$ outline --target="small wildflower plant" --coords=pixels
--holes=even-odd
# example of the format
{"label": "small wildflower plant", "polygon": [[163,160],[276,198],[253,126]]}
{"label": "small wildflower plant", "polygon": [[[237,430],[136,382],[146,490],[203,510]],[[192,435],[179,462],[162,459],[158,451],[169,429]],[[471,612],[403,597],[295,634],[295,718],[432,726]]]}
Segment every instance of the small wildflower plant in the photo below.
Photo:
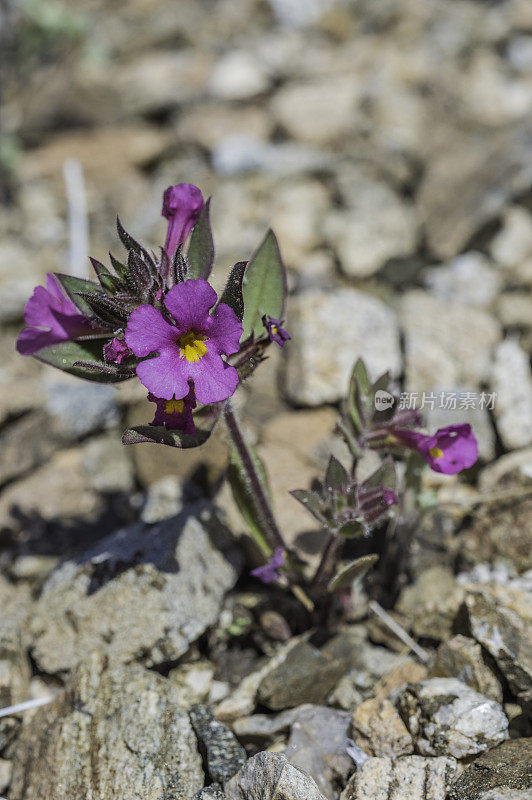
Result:
{"label": "small wildflower plant", "polygon": [[[91,381],[116,383],[135,378],[145,387],[147,399],[155,405],[153,421],[124,431],[123,444],[151,443],[186,449],[203,445],[221,418],[225,421],[231,443],[228,475],[236,502],[266,561],[251,574],[265,583],[289,586],[309,608],[320,595],[345,589],[375,563],[377,555],[367,555],[346,564],[342,559],[345,540],[368,536],[388,519],[399,502],[395,461],[406,457],[410,463],[427,463],[435,472],[454,474],[473,465],[478,457],[477,443],[468,424],[451,425],[430,435],[422,431],[419,412],[389,408],[379,412],[374,401],[377,393],[395,391],[388,373],[372,383],[361,359],[355,365],[337,429],[347,444],[352,459],[348,467],[331,455],[324,478],[308,489],[296,489],[291,494],[308,510],[323,531],[323,549],[319,565],[313,577],[304,576],[299,556],[287,544],[277,522],[269,495],[265,469],[257,452],[246,442],[230,400],[240,384],[249,378],[265,357],[270,345],[285,347],[292,337],[284,327],[286,276],[275,234],[270,230],[249,260],[232,265],[220,298],[209,282],[215,254],[209,215],[210,200],[205,202],[200,190],[191,184],[179,184],[164,191],[162,214],[168,221],[165,245],[156,254],[135,240],[117,220],[118,235],[127,255],[122,261],[110,254],[110,267],[91,259],[97,280],[91,281],[63,274],[48,274],[45,287],[37,287],[25,306],[25,327],[17,340],[17,350],[71,374]],[[356,477],[361,456],[369,449],[382,453],[381,466],[367,479]],[[420,473],[407,468],[407,476]]]}

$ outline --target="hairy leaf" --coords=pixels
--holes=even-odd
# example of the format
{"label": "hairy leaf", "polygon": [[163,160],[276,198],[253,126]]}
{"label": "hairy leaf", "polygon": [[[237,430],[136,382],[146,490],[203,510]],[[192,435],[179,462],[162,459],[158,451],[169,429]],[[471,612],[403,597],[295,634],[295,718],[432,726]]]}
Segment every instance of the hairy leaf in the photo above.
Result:
{"label": "hairy leaf", "polygon": [[361,579],[378,560],[379,556],[375,554],[371,554],[359,558],[353,561],[340,570],[334,578],[328,583],[328,590],[332,592],[342,588],[348,587],[356,580]]}
{"label": "hairy leaf", "polygon": [[[69,341],[48,346],[33,354],[37,359],[68,373],[91,381],[109,383],[121,382],[129,378],[131,374],[125,373],[116,365],[106,365],[103,359],[103,344],[101,339],[100,341],[80,342]],[[90,362],[90,366],[85,363],[78,362]]]}
{"label": "hairy leaf", "polygon": [[286,272],[281,257],[276,237],[273,231],[269,230],[259,247],[252,256],[245,269],[242,288],[244,305],[243,328],[243,340],[247,339],[253,332],[257,337],[264,333],[264,326],[261,319],[265,315],[281,319],[283,316],[286,293]]}
{"label": "hairy leaf", "polygon": [[299,489],[291,491],[290,494],[297,500],[321,523],[325,526],[328,526],[328,521],[323,509],[321,499],[317,493],[310,490]]}
{"label": "hairy leaf", "polygon": [[129,428],[125,431],[122,437],[123,444],[155,443],[175,447],[181,449],[189,449],[200,446],[208,440],[220,416],[221,404],[212,404],[200,408],[193,415],[196,428],[195,434],[187,434],[177,430],[169,430],[162,426],[142,425]]}
{"label": "hairy leaf", "polygon": [[243,279],[245,270],[248,262],[238,262],[232,267],[225,287],[221,297],[220,302],[230,306],[241,321],[242,321],[244,313],[244,304],[242,292]]}
{"label": "hairy leaf", "polygon": [[90,316],[92,313],[92,308],[85,298],[86,296],[105,297],[105,294],[100,285],[94,282],[73,276],[55,272],[55,276],[66,293],[71,300],[82,313]]}
{"label": "hairy leaf", "polygon": [[[228,472],[228,477],[234,499],[248,527],[253,538],[264,553],[269,555],[273,549],[268,541],[269,529],[262,512],[260,505],[257,501],[250,482],[248,473],[245,468],[240,455],[235,447],[231,445],[230,454],[230,460]],[[251,455],[255,469],[264,491],[268,497],[269,492],[266,472],[263,462],[255,449],[248,443],[247,448]]]}
{"label": "hairy leaf", "polygon": [[187,256],[189,267],[187,278],[199,278],[208,279],[214,263],[214,245],[210,219],[210,197],[203,207],[194,226],[191,234]]}

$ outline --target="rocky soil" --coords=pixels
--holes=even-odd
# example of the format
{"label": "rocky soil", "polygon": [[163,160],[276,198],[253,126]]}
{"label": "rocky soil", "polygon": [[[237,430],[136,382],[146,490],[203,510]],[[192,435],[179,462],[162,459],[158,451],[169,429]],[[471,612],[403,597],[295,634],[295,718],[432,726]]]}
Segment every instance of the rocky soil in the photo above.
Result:
{"label": "rocky soil", "polygon": [[[0,795],[9,800],[171,800],[523,800],[532,797],[532,477],[532,8],[528,0],[223,0],[12,3],[0,8],[0,60],[3,107],[0,132],[0,709],[31,699],[53,698],[40,708],[0,718]],[[291,278],[287,325],[294,340],[268,360],[238,395],[240,410],[270,471],[272,492],[281,528],[309,565],[316,559],[316,533],[287,489],[308,486],[338,443],[331,435],[352,363],[362,355],[374,373],[390,368],[405,390],[424,396],[430,426],[469,421],[480,443],[480,464],[465,478],[424,475],[425,486],[440,502],[425,513],[408,555],[408,583],[387,596],[388,575],[378,569],[354,593],[349,613],[312,618],[292,596],[266,588],[248,577],[255,557],[223,480],[227,457],[221,430],[203,448],[185,453],[149,445],[122,447],[119,436],[126,425],[147,422],[153,412],[138,384],[109,387],[84,384],[15,354],[25,300],[47,271],[69,271],[68,212],[62,169],[71,157],[80,160],[84,171],[92,255],[105,261],[108,248],[118,249],[112,222],[118,210],[126,227],[152,247],[164,240],[160,193],[170,183],[191,181],[213,196],[213,221],[218,248],[215,284],[222,286],[227,266],[248,256],[269,224],[276,230]],[[423,648],[415,654],[370,609],[372,597],[386,604],[393,617]],[[459,397],[455,410],[432,400],[442,393]],[[497,393],[493,408],[479,408],[479,393]]]}

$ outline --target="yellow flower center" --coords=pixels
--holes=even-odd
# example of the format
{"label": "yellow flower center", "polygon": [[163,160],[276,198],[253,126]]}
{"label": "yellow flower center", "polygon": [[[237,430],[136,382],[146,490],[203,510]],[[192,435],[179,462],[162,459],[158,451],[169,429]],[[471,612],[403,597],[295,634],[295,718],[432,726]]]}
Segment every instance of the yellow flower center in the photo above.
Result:
{"label": "yellow flower center", "polygon": [[439,448],[435,446],[435,447],[431,448],[429,452],[434,458],[438,459],[443,457],[443,451]]}
{"label": "yellow flower center", "polygon": [[165,401],[165,410],[166,414],[172,414],[176,413],[181,414],[183,413],[184,405],[184,400],[173,398]]}
{"label": "yellow flower center", "polygon": [[205,342],[205,337],[195,331],[191,330],[179,337],[178,342],[181,357],[186,359],[190,364],[196,362],[207,353],[207,348]]}
{"label": "yellow flower center", "polygon": [[272,324],[271,327],[271,332],[274,336],[275,335],[278,333],[278,329],[276,325]]}

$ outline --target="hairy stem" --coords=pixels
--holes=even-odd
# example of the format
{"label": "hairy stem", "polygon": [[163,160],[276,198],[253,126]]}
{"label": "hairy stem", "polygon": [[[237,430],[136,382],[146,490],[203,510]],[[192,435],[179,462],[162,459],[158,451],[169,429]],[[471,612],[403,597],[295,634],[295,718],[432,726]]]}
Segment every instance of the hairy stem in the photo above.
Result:
{"label": "hairy stem", "polygon": [[342,543],[342,539],[333,533],[330,533],[328,542],[323,551],[320,562],[311,581],[311,586],[319,586],[327,577],[327,570],[330,568],[331,562],[334,562],[338,550]]}
{"label": "hairy stem", "polygon": [[272,508],[264,490],[261,480],[258,474],[251,454],[229,400],[223,406],[223,414],[229,434],[238,453],[248,478],[250,487],[259,510],[265,529],[265,533],[269,534],[268,538],[278,547],[282,547],[285,551],[289,551],[277,524]]}

